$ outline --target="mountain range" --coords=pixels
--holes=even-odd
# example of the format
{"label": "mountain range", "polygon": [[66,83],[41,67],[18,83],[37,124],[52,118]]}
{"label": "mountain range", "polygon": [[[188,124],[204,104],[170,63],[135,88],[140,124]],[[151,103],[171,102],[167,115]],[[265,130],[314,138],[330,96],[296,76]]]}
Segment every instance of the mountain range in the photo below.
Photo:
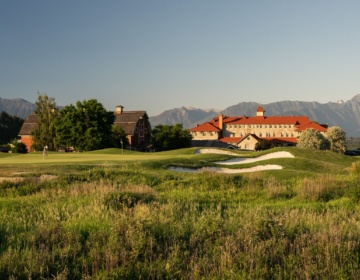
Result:
{"label": "mountain range", "polygon": [[35,109],[36,108],[35,104],[29,102],[23,99],[18,98],[14,99],[4,99],[0,97],[0,113],[3,111],[13,116],[17,116],[24,119],[30,115]]}
{"label": "mountain range", "polygon": [[[190,107],[183,107],[167,110],[156,116],[150,116],[150,122],[153,127],[160,124],[165,124],[172,125],[178,123],[182,123],[184,128],[190,128],[210,120],[221,113],[228,116],[253,116],[256,114],[255,110],[261,105],[265,111],[265,116],[272,116],[281,115],[285,116],[298,115],[306,115],[312,120],[322,124],[326,124],[329,126],[339,126],[345,131],[347,137],[360,137],[360,93],[347,101],[330,102],[326,103],[298,101],[281,101],[272,103],[264,104],[253,102],[241,102],[235,105],[229,107],[223,110],[209,109],[202,109]],[[35,110],[35,105],[23,99],[6,99],[0,98],[0,112],[4,111],[11,115],[15,115],[25,119],[29,114]],[[138,108],[142,110],[147,108]]]}
{"label": "mountain range", "polygon": [[227,116],[255,116],[257,107],[261,105],[265,111],[265,116],[281,116],[303,115],[307,116],[312,120],[321,124],[325,124],[329,126],[339,126],[345,131],[347,137],[360,137],[360,93],[347,101],[341,101],[324,103],[299,101],[283,101],[265,104],[253,102],[241,102],[236,105],[231,106],[223,110],[206,110],[181,107],[166,111],[156,116],[150,118],[150,123],[154,126],[161,124],[169,124],[182,123],[185,128],[191,128],[208,121],[215,117],[221,113]]}

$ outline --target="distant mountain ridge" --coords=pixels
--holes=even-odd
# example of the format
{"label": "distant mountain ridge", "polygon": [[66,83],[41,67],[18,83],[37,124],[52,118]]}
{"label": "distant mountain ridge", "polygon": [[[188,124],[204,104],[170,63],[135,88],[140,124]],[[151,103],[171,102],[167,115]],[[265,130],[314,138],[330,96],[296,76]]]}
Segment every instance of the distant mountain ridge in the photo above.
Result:
{"label": "distant mountain ridge", "polygon": [[[223,110],[209,109],[202,109],[190,107],[183,107],[167,110],[156,116],[150,116],[150,122],[153,128],[159,124],[165,124],[172,125],[178,123],[182,123],[184,128],[190,128],[210,120],[221,113],[230,116],[254,116],[258,106],[262,105],[265,111],[265,116],[271,116],[282,115],[286,116],[295,115],[307,115],[311,120],[316,121],[321,124],[326,124],[330,126],[339,126],[345,131],[347,137],[360,137],[360,93],[348,101],[332,102],[327,103],[296,101],[283,101],[265,104],[253,102],[241,102],[236,105],[231,106]],[[36,105],[23,99],[18,98],[14,99],[6,99],[0,98],[0,112],[4,111],[11,115],[18,116],[25,119],[35,110]]]}
{"label": "distant mountain ridge", "polygon": [[17,116],[24,119],[30,115],[35,109],[36,108],[35,104],[29,102],[23,99],[18,98],[14,99],[6,99],[0,98],[0,112],[4,111],[10,115],[15,116]]}
{"label": "distant mountain ridge", "polygon": [[345,131],[347,137],[360,137],[360,93],[347,101],[323,103],[316,102],[294,101],[283,101],[266,104],[262,104],[254,102],[242,102],[220,111],[215,110],[207,112],[201,109],[191,109],[182,107],[166,111],[154,117],[150,117],[150,121],[153,126],[160,124],[170,124],[183,123],[184,128],[190,128],[210,120],[220,113],[230,116],[254,116],[258,106],[262,105],[265,111],[265,116],[271,116],[282,115],[286,116],[297,115],[306,115],[312,120],[322,124],[326,124],[330,126],[339,126]]}
{"label": "distant mountain ridge", "polygon": [[171,125],[179,123],[182,123],[184,128],[188,128],[200,120],[210,118],[215,115],[219,114],[220,110],[213,109],[209,109],[205,110],[191,107],[185,108],[187,107],[174,108],[176,109],[167,110],[157,116],[150,117],[150,121],[152,126],[160,124],[167,124]]}

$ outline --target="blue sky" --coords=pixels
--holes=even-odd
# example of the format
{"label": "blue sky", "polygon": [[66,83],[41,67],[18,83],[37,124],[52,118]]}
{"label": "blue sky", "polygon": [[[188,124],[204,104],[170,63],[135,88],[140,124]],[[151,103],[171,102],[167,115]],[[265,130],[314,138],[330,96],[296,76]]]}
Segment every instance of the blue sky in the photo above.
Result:
{"label": "blue sky", "polygon": [[349,100],[360,91],[360,1],[305,0],[301,1],[250,0],[224,1],[201,0],[165,1],[105,1],[79,0],[75,1],[23,0],[2,0],[0,6],[0,98],[22,98],[35,103],[38,91],[56,99],[56,104],[64,106],[88,99],[95,98],[109,110],[115,110],[115,105],[123,105],[126,110],[146,110],[151,117],[165,110],[183,106],[224,109],[229,106],[246,101],[260,102],[264,104],[285,100],[315,101],[323,103]]}

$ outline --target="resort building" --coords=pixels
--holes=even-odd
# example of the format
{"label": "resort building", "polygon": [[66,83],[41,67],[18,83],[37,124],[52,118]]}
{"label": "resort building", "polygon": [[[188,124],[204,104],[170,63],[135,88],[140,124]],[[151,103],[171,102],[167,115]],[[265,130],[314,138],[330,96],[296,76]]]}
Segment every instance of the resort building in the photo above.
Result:
{"label": "resort building", "polygon": [[221,114],[210,121],[203,124],[198,125],[190,130],[194,140],[218,140],[235,146],[240,149],[251,150],[255,150],[255,146],[261,139],[270,141],[273,146],[295,146],[298,138],[302,132],[309,128],[312,128],[325,135],[327,129],[327,125],[321,125],[311,120],[306,116],[265,116],[265,111],[261,105],[256,109],[256,116],[234,116],[228,117]]}

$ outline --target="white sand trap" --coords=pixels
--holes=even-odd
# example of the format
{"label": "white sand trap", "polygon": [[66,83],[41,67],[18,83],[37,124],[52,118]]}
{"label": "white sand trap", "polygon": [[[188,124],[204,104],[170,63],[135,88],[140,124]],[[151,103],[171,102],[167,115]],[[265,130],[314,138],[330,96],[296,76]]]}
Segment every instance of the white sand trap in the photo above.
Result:
{"label": "white sand trap", "polygon": [[219,162],[215,162],[218,164],[225,165],[244,164],[256,162],[270,159],[277,158],[292,158],[294,157],[291,153],[283,151],[279,152],[276,152],[268,154],[253,158],[236,158],[223,161]]}
{"label": "white sand trap", "polygon": [[[249,168],[233,169],[218,167],[207,167],[196,169],[187,168],[179,167],[169,167],[168,170],[179,172],[209,172],[231,174],[253,172],[268,170],[279,170],[283,168],[282,166],[278,165],[272,165],[259,165]],[[254,158],[237,158],[226,160],[227,161],[216,162],[217,164],[226,165],[243,164],[256,162],[276,158],[293,158],[294,156],[288,152],[282,151],[280,152],[276,152],[264,155]],[[213,153],[233,155],[238,155],[238,154],[226,151],[214,149],[202,149],[197,151],[197,153]]]}
{"label": "white sand trap", "polygon": [[195,169],[179,167],[169,167],[168,170],[179,172],[192,172],[190,173],[199,172],[212,172],[217,173],[232,174],[243,173],[260,171],[269,170],[278,170],[282,169],[282,166],[278,165],[260,165],[253,167],[249,168],[235,169],[224,168],[218,167],[210,167]]}
{"label": "white sand trap", "polygon": [[221,150],[212,148],[209,148],[205,149],[200,149],[195,152],[195,154],[210,154],[208,153],[215,154],[220,154],[233,155],[238,156],[239,154],[229,151]]}

